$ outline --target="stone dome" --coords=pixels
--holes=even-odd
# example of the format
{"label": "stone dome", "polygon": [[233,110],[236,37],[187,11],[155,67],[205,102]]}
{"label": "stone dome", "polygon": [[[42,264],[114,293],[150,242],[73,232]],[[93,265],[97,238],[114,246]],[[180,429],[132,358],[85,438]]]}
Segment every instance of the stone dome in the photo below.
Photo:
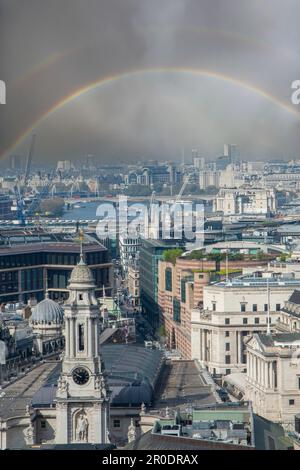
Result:
{"label": "stone dome", "polygon": [[30,319],[31,323],[47,324],[51,323],[56,324],[62,324],[63,322],[64,313],[62,308],[59,304],[52,300],[47,298],[42,301],[38,303],[34,309]]}
{"label": "stone dome", "polygon": [[81,259],[79,263],[73,268],[69,281],[69,285],[70,287],[75,284],[76,285],[80,284],[94,286],[95,282],[94,279],[93,274],[90,268],[86,265],[81,256]]}

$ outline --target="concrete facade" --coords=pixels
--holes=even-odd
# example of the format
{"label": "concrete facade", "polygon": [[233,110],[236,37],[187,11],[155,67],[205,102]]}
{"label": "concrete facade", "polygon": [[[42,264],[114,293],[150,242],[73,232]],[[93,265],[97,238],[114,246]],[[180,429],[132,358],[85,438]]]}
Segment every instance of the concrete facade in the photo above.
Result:
{"label": "concrete facade", "polygon": [[[192,330],[191,339],[192,358],[198,359],[214,375],[225,375],[233,373],[246,371],[246,350],[244,342],[245,337],[252,334],[266,331],[267,327],[268,303],[270,315],[270,325],[274,330],[275,322],[279,320],[284,301],[288,299],[299,282],[294,279],[275,279],[257,278],[253,276],[249,276],[218,283],[204,287],[203,293],[204,303],[202,309],[193,309],[191,319],[191,326]],[[269,282],[269,297],[267,293],[267,282]]]}

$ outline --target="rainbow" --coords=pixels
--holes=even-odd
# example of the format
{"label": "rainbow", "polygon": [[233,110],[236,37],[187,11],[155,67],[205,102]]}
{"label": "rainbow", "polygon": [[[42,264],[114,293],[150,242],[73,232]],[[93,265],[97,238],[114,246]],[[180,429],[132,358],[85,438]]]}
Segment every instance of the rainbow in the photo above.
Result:
{"label": "rainbow", "polygon": [[98,87],[116,82],[122,80],[139,76],[145,76],[153,74],[157,74],[168,73],[180,75],[190,75],[215,79],[235,85],[249,91],[281,108],[283,110],[300,118],[300,114],[296,108],[279,99],[263,89],[249,83],[233,77],[209,70],[196,69],[192,68],[169,67],[146,68],[122,72],[117,74],[104,77],[98,79],[87,83],[56,102],[36,119],[25,131],[21,133],[13,143],[3,152],[2,156],[10,152],[22,142],[39,124],[53,113],[77,98]]}

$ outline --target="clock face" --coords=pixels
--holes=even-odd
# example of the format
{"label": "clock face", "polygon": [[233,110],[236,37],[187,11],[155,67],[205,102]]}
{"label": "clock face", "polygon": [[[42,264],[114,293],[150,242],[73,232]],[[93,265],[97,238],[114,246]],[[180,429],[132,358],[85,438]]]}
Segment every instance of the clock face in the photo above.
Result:
{"label": "clock face", "polygon": [[83,385],[87,383],[89,379],[89,375],[88,371],[84,368],[82,367],[78,367],[73,371],[72,375],[74,382],[78,385]]}

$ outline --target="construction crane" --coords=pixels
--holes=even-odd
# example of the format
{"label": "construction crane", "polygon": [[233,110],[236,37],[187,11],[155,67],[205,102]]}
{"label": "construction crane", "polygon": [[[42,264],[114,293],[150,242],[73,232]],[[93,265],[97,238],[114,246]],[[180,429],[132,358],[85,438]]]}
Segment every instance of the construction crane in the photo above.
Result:
{"label": "construction crane", "polygon": [[53,183],[53,180],[55,175],[55,171],[53,170],[49,176],[48,181],[44,186],[41,191],[37,196],[32,202],[28,208],[26,212],[26,216],[32,217],[36,215],[36,211],[37,211],[40,205],[41,201],[47,198],[49,194],[49,192]]}
{"label": "construction crane", "polygon": [[156,193],[154,190],[151,195],[150,204],[150,209],[152,207],[155,197]]}
{"label": "construction crane", "polygon": [[182,186],[180,190],[175,199],[175,203],[179,202],[179,201],[183,194],[189,182],[190,178],[190,174],[186,175],[184,175],[184,181]]}
{"label": "construction crane", "polygon": [[29,151],[26,162],[26,166],[24,176],[24,187],[26,188],[30,172],[32,159],[33,157],[36,139],[36,134],[33,134],[31,140]]}
{"label": "construction crane", "polygon": [[24,226],[26,218],[25,217],[25,202],[21,194],[20,189],[18,185],[17,185],[15,186],[14,187],[14,191],[16,198],[16,204],[15,209],[17,213],[17,221],[18,219],[20,225]]}

